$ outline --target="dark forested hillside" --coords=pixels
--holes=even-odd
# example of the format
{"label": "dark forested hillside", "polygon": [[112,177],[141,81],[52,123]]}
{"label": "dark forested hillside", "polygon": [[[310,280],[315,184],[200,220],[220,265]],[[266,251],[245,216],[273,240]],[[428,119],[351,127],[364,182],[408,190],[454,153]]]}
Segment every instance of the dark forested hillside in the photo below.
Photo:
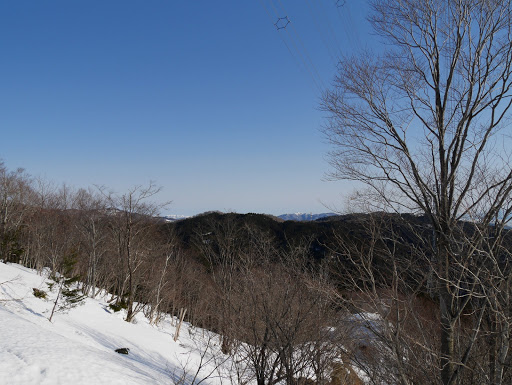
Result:
{"label": "dark forested hillside", "polygon": [[[173,229],[182,246],[188,249],[195,249],[198,239],[202,236],[210,235],[214,232],[218,232],[229,227],[234,227],[240,231],[247,228],[256,229],[270,237],[280,249],[287,250],[291,247],[306,243],[310,244],[311,256],[317,259],[324,257],[327,253],[334,240],[334,233],[341,231],[346,232],[353,228],[358,216],[339,216],[334,219],[313,221],[283,221],[278,218],[262,214],[244,214],[211,212],[167,224],[165,225]],[[243,233],[238,233],[238,237],[243,237]]]}
{"label": "dark forested hillside", "polygon": [[[285,252],[300,245],[307,247],[309,257],[318,261],[337,253],[341,241],[350,239],[364,244],[366,239],[372,235],[368,233],[369,224],[375,217],[379,217],[381,222],[389,231],[398,232],[405,243],[417,243],[419,235],[427,240],[430,238],[427,222],[425,218],[407,214],[401,216],[394,214],[350,214],[326,217],[315,221],[284,221],[272,216],[252,213],[246,214],[211,212],[193,217],[165,224],[165,226],[172,230],[182,247],[189,250],[197,250],[198,241],[203,237],[207,237],[211,239],[214,234],[218,235],[222,232],[232,231],[241,239],[248,236],[246,229],[257,230],[270,238],[281,251]],[[413,225],[414,231],[409,227]]]}

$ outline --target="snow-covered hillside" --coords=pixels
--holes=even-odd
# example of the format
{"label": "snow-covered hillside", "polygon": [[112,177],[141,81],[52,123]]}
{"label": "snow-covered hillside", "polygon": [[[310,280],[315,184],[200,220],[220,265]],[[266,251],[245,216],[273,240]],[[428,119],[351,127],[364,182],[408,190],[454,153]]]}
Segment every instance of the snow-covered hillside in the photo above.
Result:
{"label": "snow-covered hillside", "polygon": [[[36,298],[33,293],[33,288],[48,291],[47,278],[19,265],[0,263],[0,385],[41,385],[74,384],[100,385],[173,384],[187,384],[205,379],[204,384],[221,384],[220,372],[230,364],[219,350],[218,337],[184,323],[177,342],[172,341],[176,329],[169,318],[153,327],[141,313],[137,316],[134,323],[128,323],[123,320],[124,313],[112,313],[104,298],[96,299],[87,298],[82,305],[62,313],[55,313],[51,324],[48,319],[57,292],[50,293],[47,300]],[[119,348],[130,348],[129,355],[124,355],[114,352]],[[182,382],[184,371],[189,377]]]}

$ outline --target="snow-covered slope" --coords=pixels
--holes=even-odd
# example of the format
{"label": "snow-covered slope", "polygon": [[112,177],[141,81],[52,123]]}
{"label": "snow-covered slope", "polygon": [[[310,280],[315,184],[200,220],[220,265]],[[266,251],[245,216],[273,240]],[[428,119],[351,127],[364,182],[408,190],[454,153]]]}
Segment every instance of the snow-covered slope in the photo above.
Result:
{"label": "snow-covered slope", "polygon": [[[211,375],[203,384],[220,384],[217,366],[226,359],[219,351],[217,336],[198,330],[184,323],[177,342],[172,341],[175,330],[169,318],[157,326],[151,326],[142,314],[137,315],[134,323],[124,322],[122,313],[113,313],[103,299],[86,299],[83,304],[64,313],[55,313],[52,324],[48,320],[56,293],[50,293],[47,301],[33,296],[33,287],[48,291],[47,278],[19,265],[0,263],[0,385],[47,385],[64,384],[68,385],[161,384],[191,383],[198,367],[202,367],[198,380]],[[114,352],[118,348],[130,348],[129,355],[124,355]],[[184,372],[188,372],[188,381],[180,382]]]}

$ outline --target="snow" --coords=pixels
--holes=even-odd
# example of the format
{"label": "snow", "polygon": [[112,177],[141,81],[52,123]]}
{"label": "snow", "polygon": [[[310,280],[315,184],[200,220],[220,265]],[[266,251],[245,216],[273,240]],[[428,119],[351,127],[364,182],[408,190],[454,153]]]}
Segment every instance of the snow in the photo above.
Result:
{"label": "snow", "polygon": [[[123,313],[113,313],[104,298],[95,299],[87,298],[82,305],[63,313],[55,313],[52,324],[47,321],[57,292],[50,293],[47,300],[36,298],[33,294],[33,288],[48,291],[46,276],[18,265],[0,263],[0,385],[36,385],[72,384],[77,385],[126,384],[130,385],[169,384],[178,383],[184,372],[188,372],[188,379],[184,384],[191,384],[198,368],[201,368],[196,383],[209,376],[202,384],[221,384],[218,373],[228,367],[229,359],[220,352],[218,336],[184,323],[177,342],[172,341],[175,330],[169,317],[157,326],[151,325],[141,313],[137,315],[134,323],[125,323]],[[124,355],[114,352],[118,348],[130,348],[129,355]]]}

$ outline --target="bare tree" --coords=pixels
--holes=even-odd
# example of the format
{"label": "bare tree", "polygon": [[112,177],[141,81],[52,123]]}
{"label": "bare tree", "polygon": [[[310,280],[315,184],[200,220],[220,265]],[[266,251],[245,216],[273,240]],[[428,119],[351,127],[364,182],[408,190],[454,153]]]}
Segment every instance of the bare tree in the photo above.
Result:
{"label": "bare tree", "polygon": [[148,259],[156,246],[153,242],[153,236],[158,219],[156,218],[163,207],[167,206],[167,203],[159,204],[149,201],[161,190],[151,182],[147,187],[135,186],[126,193],[121,195],[107,192],[103,189],[99,189],[105,197],[109,208],[110,228],[115,244],[119,270],[118,297],[120,301],[126,297],[127,314],[126,321],[130,322],[138,311],[142,309],[143,303],[138,302],[139,306],[135,306],[137,292],[140,288],[140,279],[143,275],[144,262]]}
{"label": "bare tree", "polygon": [[14,171],[9,171],[0,160],[0,259],[13,262],[18,262],[23,251],[21,243],[21,229],[28,212],[30,210],[33,197],[32,183],[31,179],[22,168]]}
{"label": "bare tree", "polygon": [[[106,287],[105,276],[104,271],[100,274],[100,268],[101,264],[105,265],[105,259],[108,248],[108,235],[106,209],[106,203],[103,196],[92,190],[79,189],[76,193],[73,206],[76,211],[74,220],[74,224],[79,234],[80,243],[82,252],[85,258],[80,261],[83,266],[84,293],[93,297],[97,294],[96,287]],[[103,280],[101,283],[100,275]]]}
{"label": "bare tree", "polygon": [[[224,378],[229,377],[224,367],[229,359],[229,356],[224,355],[218,351],[215,334],[209,331],[203,331],[203,334],[195,334],[191,336],[192,345],[189,345],[189,349],[188,354],[181,353],[187,355],[185,360],[181,357],[177,357],[178,362],[180,362],[180,368],[176,368],[171,374],[171,380],[173,385],[198,385],[202,383],[207,383],[213,379],[220,380],[220,384]],[[195,358],[192,363],[190,362]]]}
{"label": "bare tree", "polygon": [[[39,181],[40,183],[36,191],[36,196],[35,205],[31,207],[30,216],[27,216],[25,223],[27,257],[31,260],[31,264],[38,269],[45,267],[49,267],[52,272],[57,272],[63,257],[69,254],[77,253],[79,248],[79,244],[73,221],[74,219],[70,210],[73,193],[69,188],[64,185],[59,189],[55,188],[54,186]],[[46,189],[49,185],[52,189]]]}
{"label": "bare tree", "polygon": [[[426,215],[432,228],[431,263],[434,290],[439,302],[439,379],[442,384],[456,384],[462,380],[468,364],[477,351],[476,343],[482,330],[482,321],[487,307],[493,305],[483,300],[483,290],[491,285],[481,266],[493,266],[486,245],[494,231],[502,231],[510,217],[512,180],[508,135],[506,129],[507,118],[512,99],[512,52],[510,38],[512,31],[511,1],[481,0],[373,0],[370,20],[376,33],[387,44],[380,54],[368,52],[342,60],[334,86],[323,98],[323,108],[329,112],[330,120],[325,132],[333,147],[331,158],[334,178],[358,181],[368,187],[366,198],[378,208],[389,211],[422,213]],[[460,344],[461,318],[477,302],[481,304],[474,312],[470,343]],[[463,227],[462,220],[470,220],[479,229],[469,235]]]}
{"label": "bare tree", "polygon": [[228,353],[231,349],[231,345],[233,337],[231,328],[233,324],[232,318],[233,314],[231,296],[233,293],[233,286],[235,282],[235,275],[240,266],[240,261],[243,254],[243,243],[246,235],[242,226],[236,222],[234,215],[229,215],[222,221],[211,218],[205,227],[197,230],[195,242],[207,264],[214,286],[213,295],[217,297],[212,299],[216,304],[217,308],[212,315],[213,319],[217,320],[216,328],[222,336],[222,349],[223,353]]}
{"label": "bare tree", "polygon": [[338,279],[336,290],[326,287],[349,312],[343,318],[353,337],[345,345],[345,361],[358,367],[374,384],[392,384],[439,383],[436,376],[439,365],[439,341],[434,337],[438,334],[439,322],[435,302],[428,293],[429,264],[424,245],[421,221],[416,221],[417,232],[411,231],[412,225],[404,222],[397,216],[384,213],[377,213],[369,215],[360,215],[358,232],[337,235],[338,246],[335,251],[336,258],[330,262],[333,273]]}
{"label": "bare tree", "polygon": [[195,308],[195,303],[188,301],[189,298],[196,296],[194,292],[194,286],[199,291],[197,280],[201,280],[201,269],[197,268],[192,261],[188,260],[184,257],[183,253],[179,246],[178,241],[173,228],[162,224],[158,236],[153,239],[156,245],[155,252],[152,257],[148,262],[148,266],[144,280],[147,290],[145,314],[152,324],[157,324],[165,314],[170,312],[172,316],[176,315],[175,309],[179,308],[181,313],[186,309]]}
{"label": "bare tree", "polygon": [[295,385],[300,377],[304,380],[313,377],[318,384],[327,384],[330,378],[333,363],[340,357],[342,350],[338,324],[339,314],[330,298],[324,294],[326,289],[316,273],[309,270],[305,264],[306,258],[302,253],[295,250],[284,253],[279,250],[268,235],[253,228],[247,228],[250,248],[243,250],[247,255],[239,257],[233,278],[232,294],[228,297],[231,310],[232,336],[237,342],[232,352],[236,362],[242,363],[235,373],[252,373],[257,384],[266,385],[283,383]]}

